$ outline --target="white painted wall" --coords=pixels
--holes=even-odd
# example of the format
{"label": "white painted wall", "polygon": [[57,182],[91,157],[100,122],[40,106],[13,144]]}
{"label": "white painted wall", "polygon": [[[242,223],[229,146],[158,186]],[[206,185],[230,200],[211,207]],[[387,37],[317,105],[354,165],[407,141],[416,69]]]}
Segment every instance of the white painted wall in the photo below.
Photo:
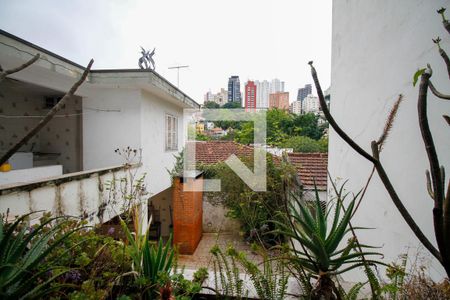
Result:
{"label": "white painted wall", "polygon": [[83,169],[87,170],[123,164],[125,160],[113,151],[118,148],[121,149],[129,146],[135,149],[141,148],[140,135],[141,126],[140,111],[141,106],[140,101],[140,90],[108,88],[92,88],[87,91],[88,95],[83,98]]}
{"label": "white painted wall", "polygon": [[[182,108],[174,105],[150,93],[143,91],[141,95],[141,128],[140,132],[141,136],[143,165],[140,170],[146,173],[147,186],[148,191],[154,195],[162,191],[171,186],[171,181],[167,169],[171,170],[175,161],[174,157],[182,148],[184,144],[183,116],[183,112]],[[165,151],[165,115],[168,114],[178,117],[178,151]]]}
{"label": "white painted wall", "polygon": [[[432,222],[432,201],[426,191],[425,170],[429,168],[417,121],[417,101],[418,87],[412,87],[412,78],[417,69],[431,62],[434,72],[432,79],[436,86],[448,94],[449,81],[437,48],[430,39],[440,36],[443,40],[442,46],[450,53],[450,37],[445,31],[436,10],[443,6],[450,8],[448,1],[397,0],[362,1],[333,1],[332,66],[332,92],[331,111],[338,122],[366,151],[370,152],[370,142],[380,136],[387,115],[398,94],[403,93],[405,100],[400,109],[394,126],[381,156],[385,168],[405,205],[428,237],[435,244]],[[419,243],[392,203],[378,177],[374,176],[365,198],[352,224],[377,228],[360,233],[364,243],[381,246],[387,262],[395,260],[399,254],[408,252],[412,253]],[[371,165],[344,144],[334,131],[330,129],[329,146],[329,168],[332,178],[350,179],[346,186],[348,191],[356,192],[362,188],[371,170]],[[440,115],[450,113],[450,104],[429,96],[429,117],[441,164],[450,170],[450,150],[449,127]],[[443,278],[445,273],[435,261],[429,271],[435,279]],[[424,249],[426,256],[431,257]]]}
{"label": "white painted wall", "polygon": [[[139,170],[141,174],[146,173],[146,182],[147,190],[151,195],[155,195],[171,186],[170,177],[166,169],[172,169],[175,160],[173,155],[178,153],[183,147],[185,138],[183,116],[183,108],[167,101],[158,96],[142,90],[102,88],[97,88],[86,91],[90,94],[83,99],[83,147],[84,169],[87,170],[125,163],[122,157],[114,153],[115,149],[129,146],[136,149],[142,149],[142,166]],[[170,114],[178,117],[178,151],[165,151],[165,114]]]}

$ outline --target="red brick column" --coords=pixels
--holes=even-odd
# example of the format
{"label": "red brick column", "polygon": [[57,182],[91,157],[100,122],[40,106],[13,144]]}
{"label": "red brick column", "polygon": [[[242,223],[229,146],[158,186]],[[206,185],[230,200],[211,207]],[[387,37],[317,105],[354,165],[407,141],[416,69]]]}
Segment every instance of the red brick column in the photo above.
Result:
{"label": "red brick column", "polygon": [[[202,189],[203,179],[201,174],[198,178],[182,178],[178,177],[174,178],[172,203],[173,207],[173,243],[178,246],[179,252],[181,254],[193,254],[202,236],[203,194]],[[184,191],[184,186],[188,184],[193,184],[196,191]]]}

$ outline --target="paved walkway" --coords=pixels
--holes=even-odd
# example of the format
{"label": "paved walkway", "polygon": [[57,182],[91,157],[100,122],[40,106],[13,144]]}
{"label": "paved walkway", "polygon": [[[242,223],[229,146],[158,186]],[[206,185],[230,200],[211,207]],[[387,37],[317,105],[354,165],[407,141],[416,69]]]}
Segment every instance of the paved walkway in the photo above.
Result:
{"label": "paved walkway", "polygon": [[224,252],[230,244],[238,251],[244,251],[248,259],[256,263],[262,262],[262,258],[251,250],[249,245],[245,242],[241,236],[231,233],[203,233],[202,239],[193,255],[179,255],[178,262],[178,267],[180,268],[184,267],[187,269],[193,269],[195,270],[201,267],[205,267],[211,270],[213,269],[212,256],[210,249],[217,244]]}

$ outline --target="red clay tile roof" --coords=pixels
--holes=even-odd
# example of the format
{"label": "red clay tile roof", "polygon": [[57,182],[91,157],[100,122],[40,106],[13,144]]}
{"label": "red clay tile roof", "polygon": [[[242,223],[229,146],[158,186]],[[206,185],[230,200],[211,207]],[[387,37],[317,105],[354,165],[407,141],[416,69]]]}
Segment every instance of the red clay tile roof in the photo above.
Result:
{"label": "red clay tile roof", "polygon": [[328,157],[327,153],[288,153],[289,162],[293,164],[297,170],[298,175],[303,186],[307,188],[312,188],[314,185],[314,179],[318,189],[322,190],[326,190],[327,186],[327,167]]}
{"label": "red clay tile roof", "polygon": [[235,154],[237,156],[253,156],[253,148],[249,146],[244,145],[231,141],[196,141],[196,147],[195,154],[197,162],[203,164],[212,164],[225,161],[231,154]]}
{"label": "red clay tile roof", "polygon": [[[313,179],[315,179],[317,187],[321,190],[326,190],[327,184],[327,169],[328,155],[325,153],[289,153],[288,156],[289,162],[293,164],[297,170],[298,175],[301,182],[306,188],[311,188],[315,185]],[[233,141],[196,141],[196,162],[204,164],[212,164],[225,161],[232,153],[238,156],[253,156],[253,147],[240,144]],[[277,156],[273,156],[276,164],[279,160]]]}

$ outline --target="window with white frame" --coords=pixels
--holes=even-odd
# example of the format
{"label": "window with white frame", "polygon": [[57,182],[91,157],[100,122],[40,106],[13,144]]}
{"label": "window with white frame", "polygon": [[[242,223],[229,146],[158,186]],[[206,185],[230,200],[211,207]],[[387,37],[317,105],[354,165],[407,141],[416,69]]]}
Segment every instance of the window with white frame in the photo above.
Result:
{"label": "window with white frame", "polygon": [[165,123],[166,130],[165,135],[165,149],[166,151],[171,150],[178,150],[178,118],[172,115],[168,114],[166,114]]}

